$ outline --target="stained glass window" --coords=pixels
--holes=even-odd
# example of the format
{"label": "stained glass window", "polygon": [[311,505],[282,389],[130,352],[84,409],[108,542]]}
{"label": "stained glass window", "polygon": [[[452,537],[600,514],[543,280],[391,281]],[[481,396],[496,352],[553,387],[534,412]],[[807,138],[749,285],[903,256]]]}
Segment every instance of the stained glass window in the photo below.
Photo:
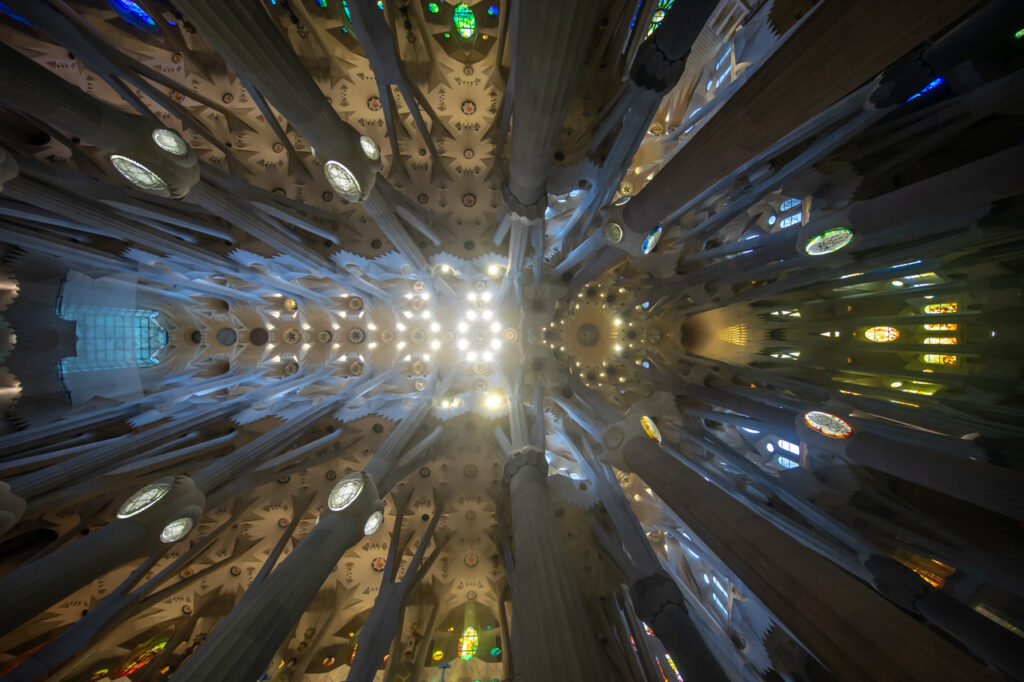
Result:
{"label": "stained glass window", "polygon": [[667,11],[674,5],[675,0],[659,0],[657,8],[653,14],[652,19],[645,37],[649,37],[660,27],[666,16]]}
{"label": "stained glass window", "polygon": [[947,366],[956,366],[958,362],[958,359],[956,355],[939,354],[925,354],[922,359],[926,364],[939,364]]}
{"label": "stained glass window", "polygon": [[802,213],[798,212],[792,215],[784,217],[779,224],[780,229],[787,228],[791,226],[800,224],[802,221]]}
{"label": "stained glass window", "polygon": [[110,4],[115,10],[121,16],[130,23],[144,28],[157,26],[152,17],[146,12],[133,0],[110,0]]}
{"label": "stained glass window", "polygon": [[928,304],[924,306],[924,312],[927,314],[941,314],[954,313],[958,312],[958,304],[955,302],[944,302],[942,303]]}
{"label": "stained glass window", "polygon": [[782,439],[779,439],[778,442],[779,447],[786,451],[796,455],[800,455],[800,450],[799,445],[790,441]]}
{"label": "stained glass window", "polygon": [[900,337],[900,333],[896,328],[885,326],[877,326],[866,329],[863,334],[865,339],[872,342],[881,343],[890,342],[896,340]]}
{"label": "stained glass window", "polygon": [[804,416],[805,423],[813,429],[824,435],[832,438],[843,439],[850,437],[853,432],[852,427],[844,420],[837,416],[821,411],[809,411]]}
{"label": "stained glass window", "polygon": [[182,517],[167,524],[161,532],[160,537],[161,542],[168,543],[174,543],[184,538],[191,530],[194,526],[194,522],[192,518],[188,517]]}
{"label": "stained glass window", "polygon": [[358,471],[347,475],[338,483],[334,487],[331,491],[328,498],[328,506],[335,511],[341,511],[348,507],[359,495],[364,487],[362,476]]}
{"label": "stained glass window", "polygon": [[650,254],[656,247],[659,242],[662,235],[663,229],[661,225],[659,225],[646,236],[642,244],[641,251],[644,255]]}
{"label": "stained glass window", "polygon": [[684,682],[684,679],[670,655],[666,653],[665,658],[676,678],[677,682]]}
{"label": "stained glass window", "polygon": [[924,339],[924,343],[930,345],[956,345],[958,341],[955,337],[928,337]]}
{"label": "stained glass window", "polygon": [[157,656],[167,645],[167,640],[158,641],[154,643],[151,641],[139,646],[132,655],[118,670],[114,676],[115,679],[128,676],[143,668]]}
{"label": "stained glass window", "polygon": [[789,198],[782,202],[780,206],[780,211],[784,212],[801,205],[801,200],[796,198]]}
{"label": "stained glass window", "polygon": [[438,4],[435,2],[429,2],[427,6],[430,13],[435,14],[439,13],[440,9]]}
{"label": "stained glass window", "polygon": [[479,646],[479,635],[475,627],[471,626],[467,626],[461,635],[458,640],[458,655],[463,660],[469,660],[475,655]]}
{"label": "stained glass window", "polygon": [[154,141],[161,149],[177,156],[183,156],[187,155],[189,148],[187,144],[177,132],[169,129],[157,129],[152,132],[152,137]]}
{"label": "stained glass window", "polygon": [[941,85],[945,80],[941,77],[937,77],[926,85],[919,91],[908,98],[905,102],[909,102],[920,97]]}
{"label": "stained glass window", "polygon": [[476,21],[474,13],[466,3],[461,3],[455,6],[453,14],[453,22],[457,33],[464,39],[468,40],[473,38],[476,32]]}
{"label": "stained glass window", "polygon": [[156,320],[158,312],[150,310],[115,308],[74,304],[62,304],[59,315],[62,319],[76,321],[77,356],[62,359],[59,370],[63,373],[157,365],[159,361],[155,356],[168,342],[167,333]]}
{"label": "stained glass window", "polygon": [[810,255],[824,255],[835,252],[849,244],[854,239],[854,233],[851,229],[844,227],[838,227],[826,231],[812,238],[805,246],[805,251]]}
{"label": "stained glass window", "polygon": [[325,174],[329,183],[338,194],[347,200],[352,201],[358,200],[361,195],[361,191],[359,183],[349,169],[339,162],[334,160],[329,160],[325,165]]}
{"label": "stained glass window", "polygon": [[487,10],[488,14],[491,16],[498,16],[499,12],[499,8],[498,7],[494,5],[490,5]]}
{"label": "stained glass window", "polygon": [[641,426],[646,434],[653,440],[654,440],[660,445],[662,441],[662,437],[658,428],[653,419],[646,415],[642,415],[640,420]]}
{"label": "stained glass window", "polygon": [[775,463],[780,467],[784,469],[791,469],[799,467],[799,463],[793,460],[778,454],[775,458]]}
{"label": "stained glass window", "polygon": [[925,324],[924,326],[925,330],[932,331],[954,331],[958,330],[958,324],[954,323],[937,323],[935,324]]}

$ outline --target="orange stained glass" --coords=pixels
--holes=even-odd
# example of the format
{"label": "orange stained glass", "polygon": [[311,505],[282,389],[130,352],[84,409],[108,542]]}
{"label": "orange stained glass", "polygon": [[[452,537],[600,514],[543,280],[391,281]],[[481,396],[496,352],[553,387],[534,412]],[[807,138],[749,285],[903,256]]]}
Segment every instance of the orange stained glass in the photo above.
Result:
{"label": "orange stained glass", "polygon": [[955,337],[929,337],[924,339],[924,343],[930,345],[956,345],[958,341]]}
{"label": "orange stained glass", "polygon": [[958,363],[958,359],[956,355],[938,354],[925,354],[923,357],[923,361],[928,364],[939,364],[947,366],[956,366]]}
{"label": "orange stained glass", "polygon": [[924,312],[927,314],[941,314],[954,313],[958,312],[958,304],[955,302],[944,302],[940,303],[928,304],[924,306]]}
{"label": "orange stained glass", "polygon": [[640,421],[641,421],[641,425],[644,431],[651,439],[656,441],[660,445],[662,441],[662,437],[658,428],[653,419],[646,415],[642,415]]}
{"label": "orange stained glass", "polygon": [[924,329],[928,331],[958,331],[958,324],[954,323],[938,323],[936,324],[925,324]]}
{"label": "orange stained glass", "polygon": [[881,343],[894,341],[900,337],[900,333],[896,328],[887,326],[875,326],[865,330],[863,334],[866,339],[873,342]]}

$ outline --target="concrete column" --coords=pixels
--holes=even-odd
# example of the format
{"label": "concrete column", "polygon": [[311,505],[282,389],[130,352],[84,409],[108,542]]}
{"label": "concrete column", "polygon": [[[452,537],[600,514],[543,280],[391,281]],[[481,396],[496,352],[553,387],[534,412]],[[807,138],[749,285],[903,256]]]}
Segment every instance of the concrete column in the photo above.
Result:
{"label": "concrete column", "polygon": [[503,478],[509,495],[515,563],[513,598],[516,640],[513,647],[524,654],[516,660],[522,680],[534,682],[591,682],[608,679],[606,667],[587,612],[573,576],[573,572],[547,488],[547,464],[541,449],[529,447],[518,451],[506,463]]}
{"label": "concrete column", "polygon": [[877,592],[795,540],[673,458],[648,438],[635,438],[624,446],[625,462],[638,474],[789,630],[802,643],[839,679],[899,681],[947,679],[996,680],[995,674],[883,598]]}

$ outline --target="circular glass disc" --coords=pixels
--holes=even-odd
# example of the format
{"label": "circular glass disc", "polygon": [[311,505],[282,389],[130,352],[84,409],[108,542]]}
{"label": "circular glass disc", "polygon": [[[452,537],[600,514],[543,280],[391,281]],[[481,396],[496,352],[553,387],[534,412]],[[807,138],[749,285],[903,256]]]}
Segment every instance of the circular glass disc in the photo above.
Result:
{"label": "circular glass disc", "polygon": [[849,438],[853,433],[853,428],[844,420],[839,417],[826,412],[816,411],[811,411],[804,414],[804,420],[808,426],[828,437],[839,439]]}
{"label": "circular glass disc", "polygon": [[335,192],[347,200],[352,201],[360,200],[361,190],[359,183],[349,169],[339,162],[334,160],[329,160],[325,165],[325,174],[329,183]]}
{"label": "circular glass disc", "polygon": [[177,132],[169,129],[157,129],[152,132],[152,137],[155,143],[163,150],[178,156],[183,156],[187,154],[189,149],[188,145]]}
{"label": "circular glass disc", "polygon": [[854,232],[845,226],[828,230],[814,237],[806,244],[805,249],[806,253],[813,256],[824,255],[834,252],[846,246],[853,240]]}
{"label": "circular glass disc", "polygon": [[117,513],[117,517],[122,519],[134,516],[142,512],[151,507],[166,495],[172,486],[172,481],[159,481],[143,487],[136,492],[125,501],[119,509]]}
{"label": "circular glass disc", "polygon": [[662,437],[658,428],[653,419],[646,415],[642,415],[640,419],[643,430],[650,438],[660,444],[662,441]]}
{"label": "circular glass disc", "polygon": [[186,516],[172,521],[165,526],[161,532],[160,536],[160,540],[165,543],[171,543],[176,542],[184,538],[191,530],[194,526],[194,522],[192,518]]}
{"label": "circular glass disc", "polygon": [[372,513],[367,519],[364,526],[364,535],[367,536],[374,534],[379,529],[383,522],[383,513],[379,510]]}
{"label": "circular glass disc", "polygon": [[363,152],[369,160],[376,161],[380,159],[380,151],[378,145],[369,137],[364,135],[360,137],[359,141]]}
{"label": "circular glass disc", "polygon": [[344,477],[334,486],[329,495],[328,500],[328,506],[335,511],[342,511],[353,503],[359,496],[364,486],[362,476],[357,471]]}
{"label": "circular glass disc", "polygon": [[655,249],[659,242],[662,235],[663,230],[662,226],[659,225],[646,236],[643,242],[641,250],[643,255],[650,254]]}
{"label": "circular glass disc", "polygon": [[113,154],[109,157],[116,170],[131,183],[145,190],[156,192],[169,192],[169,187],[159,176],[138,162],[125,156]]}
{"label": "circular glass disc", "polygon": [[606,241],[610,244],[616,244],[622,241],[623,236],[623,232],[621,227],[618,223],[610,222],[603,227],[603,235]]}

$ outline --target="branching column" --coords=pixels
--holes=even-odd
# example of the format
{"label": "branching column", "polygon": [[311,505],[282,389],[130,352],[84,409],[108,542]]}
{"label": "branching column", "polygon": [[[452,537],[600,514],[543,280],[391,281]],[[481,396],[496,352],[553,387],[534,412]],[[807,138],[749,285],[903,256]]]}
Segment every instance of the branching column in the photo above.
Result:
{"label": "branching column", "polygon": [[635,438],[624,447],[626,463],[643,479],[787,628],[836,676],[845,680],[995,680],[996,675],[888,602],[874,590],[776,528],[669,455],[648,438]]}
{"label": "branching column", "polygon": [[547,463],[541,450],[530,447],[519,450],[507,463],[502,477],[508,490],[515,557],[514,590],[514,630],[519,639],[513,646],[522,654],[516,661],[520,678],[532,682],[591,682],[607,679],[603,658],[577,585],[547,487]]}

